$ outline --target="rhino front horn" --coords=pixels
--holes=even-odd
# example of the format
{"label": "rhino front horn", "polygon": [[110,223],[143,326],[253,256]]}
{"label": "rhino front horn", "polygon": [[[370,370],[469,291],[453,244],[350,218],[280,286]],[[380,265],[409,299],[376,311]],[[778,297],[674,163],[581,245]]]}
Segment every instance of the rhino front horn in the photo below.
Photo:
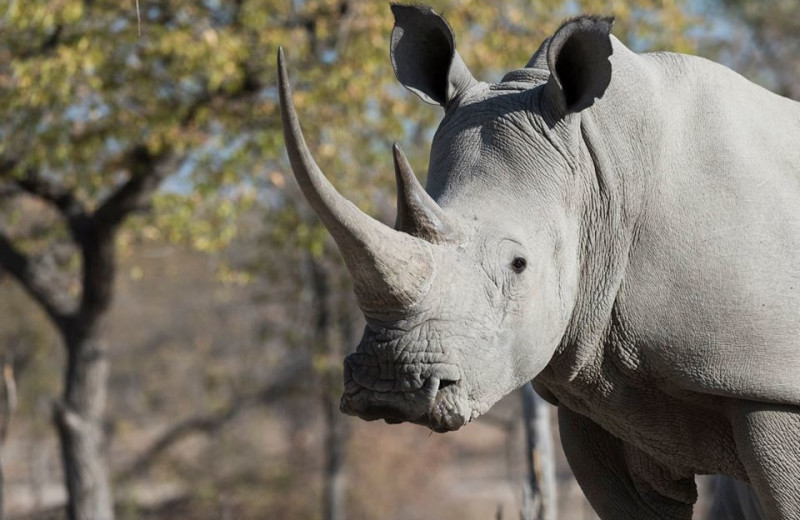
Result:
{"label": "rhino front horn", "polygon": [[302,133],[293,100],[282,50],[278,50],[278,86],[284,137],[290,162],[297,181],[305,197],[334,239],[353,278],[355,291],[360,307],[368,317],[381,318],[407,309],[419,301],[429,289],[433,276],[434,264],[429,244],[424,240],[395,230],[368,216],[338,193],[324,175],[311,155]]}

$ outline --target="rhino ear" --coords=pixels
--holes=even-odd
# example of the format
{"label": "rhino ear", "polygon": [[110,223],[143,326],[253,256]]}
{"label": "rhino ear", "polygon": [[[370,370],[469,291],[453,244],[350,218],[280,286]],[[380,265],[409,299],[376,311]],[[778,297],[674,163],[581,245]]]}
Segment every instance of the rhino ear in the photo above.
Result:
{"label": "rhino ear", "polygon": [[476,82],[455,49],[455,38],[451,29],[443,18],[428,7],[392,4],[391,8],[395,18],[395,23],[391,36],[391,59],[398,81],[428,103],[445,106],[461,92]]}
{"label": "rhino ear", "polygon": [[538,69],[548,71],[547,54],[547,50],[552,38],[548,36],[542,43],[535,53],[533,55],[525,66],[525,68]]}
{"label": "rhino ear", "polygon": [[547,49],[547,65],[550,71],[549,90],[557,92],[568,112],[577,112],[593,104],[595,98],[602,97],[611,80],[611,65],[609,58],[613,52],[610,35],[614,21],[613,17],[582,16],[566,21],[550,39]]}

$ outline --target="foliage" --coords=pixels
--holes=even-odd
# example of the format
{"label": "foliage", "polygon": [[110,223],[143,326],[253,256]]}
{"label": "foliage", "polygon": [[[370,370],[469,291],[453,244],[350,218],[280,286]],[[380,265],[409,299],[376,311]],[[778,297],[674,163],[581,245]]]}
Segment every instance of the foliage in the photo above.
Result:
{"label": "foliage", "polygon": [[[137,35],[135,5],[109,1],[59,0],[11,0],[7,14],[0,19],[0,102],[8,113],[0,128],[0,157],[15,159],[14,176],[37,170],[71,188],[91,209],[125,179],[124,153],[143,144],[152,155],[164,156],[162,167],[174,173],[151,221],[159,237],[193,243],[202,249],[223,247],[231,239],[230,220],[205,206],[199,216],[197,210],[204,200],[227,197],[229,209],[242,209],[257,196],[270,207],[286,203],[280,193],[294,188],[286,179],[276,103],[274,60],[278,45],[286,47],[297,88],[296,101],[309,139],[324,170],[330,171],[340,188],[371,212],[386,206],[391,194],[377,195],[362,187],[389,185],[389,142],[414,138],[413,159],[421,172],[424,144],[441,113],[414,100],[395,83],[388,58],[387,43],[392,21],[387,4],[380,2],[325,0],[306,1],[242,0],[235,2],[171,0],[141,2],[142,36]],[[641,48],[666,47],[684,51],[691,46],[685,35],[687,20],[681,1],[643,0],[636,2],[517,0],[499,5],[473,0],[455,3],[441,0],[431,2],[453,25],[462,55],[477,77],[497,80],[503,69],[521,66],[562,18],[583,11],[617,15],[617,35]],[[218,235],[218,218],[225,220],[226,232]],[[294,218],[278,211],[278,218]]]}
{"label": "foliage", "polygon": [[759,2],[748,2],[741,0],[716,0],[707,7],[707,11],[713,15],[719,28],[706,43],[706,47],[728,65],[779,94],[795,99],[800,100],[800,14],[800,4],[794,1],[770,0]]}

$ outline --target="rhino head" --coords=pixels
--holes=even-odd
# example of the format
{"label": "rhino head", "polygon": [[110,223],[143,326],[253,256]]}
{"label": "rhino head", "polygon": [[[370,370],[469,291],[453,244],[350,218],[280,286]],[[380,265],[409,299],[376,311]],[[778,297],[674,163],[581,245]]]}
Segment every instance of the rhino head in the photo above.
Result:
{"label": "rhino head", "polygon": [[585,208],[581,201],[587,182],[579,163],[590,160],[586,149],[573,150],[581,132],[574,116],[602,96],[610,77],[610,19],[581,17],[566,23],[542,45],[526,68],[511,74],[508,81],[494,85],[476,81],[456,51],[453,33],[442,17],[425,7],[392,5],[396,23],[391,36],[391,59],[399,82],[428,102],[442,106],[446,113],[432,143],[427,191],[420,185],[400,148],[394,146],[394,163],[398,187],[397,218],[394,230],[366,215],[336,191],[321,172],[305,144],[292,100],[283,54],[279,52],[279,88],[286,145],[293,170],[304,195],[336,241],[354,281],[355,294],[368,323],[356,351],[345,359],[342,411],[368,420],[383,419],[390,423],[409,421],[440,431],[456,430],[490,408],[498,399],[531,380],[544,369],[559,346],[573,318],[581,272],[582,236]]}

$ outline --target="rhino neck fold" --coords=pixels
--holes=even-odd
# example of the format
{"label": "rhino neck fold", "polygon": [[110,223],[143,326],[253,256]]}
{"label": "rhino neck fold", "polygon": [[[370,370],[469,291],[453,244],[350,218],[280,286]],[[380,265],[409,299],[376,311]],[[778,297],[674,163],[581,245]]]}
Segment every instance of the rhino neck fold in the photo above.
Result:
{"label": "rhino neck fold", "polygon": [[[604,97],[591,107],[573,116],[579,118],[580,134],[576,164],[583,165],[577,174],[582,177],[584,207],[581,228],[581,264],[578,297],[569,326],[551,362],[543,374],[545,380],[567,382],[579,378],[586,368],[599,365],[604,360],[604,346],[611,334],[620,334],[619,328],[624,319],[618,312],[617,303],[625,278],[631,252],[635,245],[636,230],[646,208],[646,195],[653,176],[660,168],[661,130],[652,126],[654,108],[645,106],[655,102],[655,90],[646,66],[630,66],[629,59],[641,60],[615,40],[613,63],[625,60],[626,66],[616,66],[617,72]],[[639,92],[632,98],[624,85],[635,85]],[[619,113],[619,106],[629,107],[624,114]],[[641,146],[643,141],[650,146]]]}

